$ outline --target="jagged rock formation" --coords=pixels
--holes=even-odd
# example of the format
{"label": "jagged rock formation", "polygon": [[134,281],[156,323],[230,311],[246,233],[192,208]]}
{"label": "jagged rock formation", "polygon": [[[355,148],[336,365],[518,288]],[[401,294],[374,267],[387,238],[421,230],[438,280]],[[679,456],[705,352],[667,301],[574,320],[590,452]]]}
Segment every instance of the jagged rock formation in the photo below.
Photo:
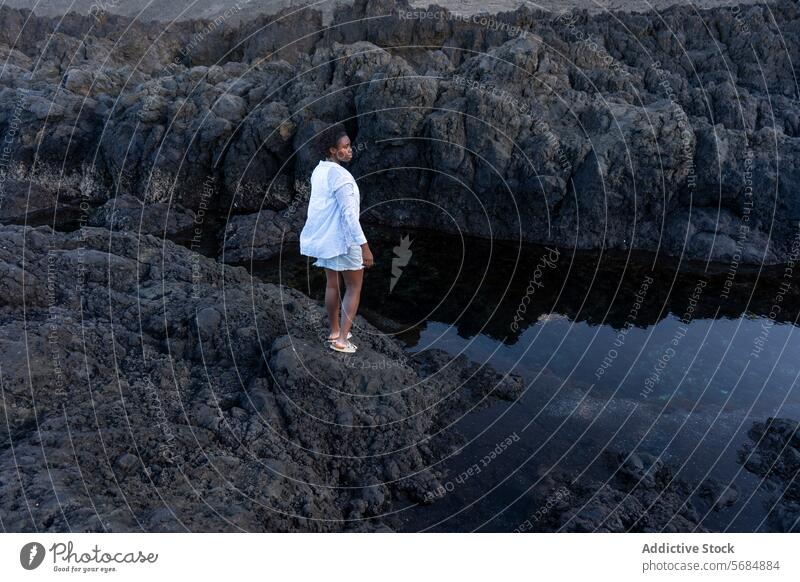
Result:
{"label": "jagged rock formation", "polygon": [[[436,466],[462,442],[449,426],[464,410],[503,398],[516,398],[522,381],[434,352],[408,359],[399,344],[358,318],[359,352],[350,358],[323,348],[323,308],[296,291],[258,282],[240,268],[228,267],[157,237],[89,228],[69,234],[55,233],[46,227],[0,226],[2,397],[0,407],[5,429],[0,434],[0,504],[5,531],[305,531],[378,529],[399,496],[411,504],[439,485],[440,467]],[[447,361],[446,369],[431,363]]]}
{"label": "jagged rock formation", "polygon": [[[61,16],[68,12],[74,12],[98,17],[111,14],[133,17],[145,22],[155,20],[164,22],[183,21],[201,18],[209,20],[222,19],[228,22],[239,22],[243,20],[252,20],[265,13],[272,14],[285,7],[292,7],[296,10],[299,4],[293,0],[62,0],[40,0],[35,7],[36,14],[42,16]],[[329,22],[337,0],[329,0],[317,6]],[[4,4],[16,8],[30,8],[30,2],[23,0],[8,0]]]}
{"label": "jagged rock formation", "polygon": [[[322,31],[322,14],[308,10],[240,21],[135,22],[120,16],[48,18],[0,7],[0,135],[0,223],[67,214],[86,228],[69,233],[19,226],[0,226],[0,386],[7,431],[0,434],[0,503],[3,529],[14,531],[204,531],[371,530],[385,528],[383,516],[439,487],[442,461],[461,443],[449,424],[476,404],[518,395],[521,382],[434,351],[408,359],[398,344],[358,319],[359,356],[341,359],[321,348],[322,308],[296,291],[254,281],[243,269],[222,265],[270,257],[295,239],[304,218],[308,176],[316,161],[309,143],[326,122],[343,119],[356,143],[352,172],[359,178],[368,220],[587,248],[634,248],[756,264],[790,259],[800,216],[797,86],[791,62],[799,62],[797,4],[702,10],[673,6],[660,19],[646,14],[556,16],[523,8],[495,17],[522,33],[445,18],[420,22],[402,15],[411,8],[402,0],[360,1],[335,11],[332,28]],[[687,531],[697,528],[698,510],[686,499],[691,487],[643,452],[625,461],[609,483],[581,482],[542,521],[542,528],[588,531]],[[753,427],[743,466],[786,490],[770,517],[774,529],[797,528],[795,423]],[[737,490],[710,480],[697,491],[710,512],[737,503]],[[161,239],[209,237],[221,263]],[[528,500],[538,507],[572,478],[555,474]]]}
{"label": "jagged rock formation", "polygon": [[[360,1],[336,10],[332,27],[321,31],[320,13],[311,10],[267,16],[241,24],[186,21],[169,26],[105,14],[101,19],[71,15],[62,21],[1,8],[0,46],[7,62],[0,78],[0,129],[19,138],[8,155],[9,178],[52,194],[34,197],[28,210],[80,201],[99,205],[118,193],[195,210],[209,201],[225,215],[282,209],[293,202],[316,160],[307,146],[323,122],[344,120],[360,150],[353,163],[370,220],[571,246],[649,249],[695,258],[754,263],[784,261],[790,255],[800,216],[798,88],[791,62],[798,62],[798,8],[795,2],[703,10],[675,5],[657,18],[648,14],[554,15],[522,8],[493,18],[507,28],[448,18],[413,20],[403,0]],[[395,201],[410,194],[424,202]]]}
{"label": "jagged rock formation", "polygon": [[675,477],[671,468],[652,455],[644,452],[630,453],[607,451],[603,460],[613,472],[606,482],[591,478],[577,478],[577,472],[555,471],[544,476],[530,494],[529,514],[535,516],[528,530],[570,532],[707,532],[706,528],[699,524],[701,515],[691,501],[692,485],[684,479]]}
{"label": "jagged rock formation", "polygon": [[744,444],[739,451],[739,460],[745,469],[762,478],[763,485],[771,489],[772,493],[767,501],[768,521],[771,531],[786,532],[800,532],[800,469],[800,432],[798,432],[798,422],[783,418],[769,418],[764,422],[754,422],[748,433],[751,441]]}

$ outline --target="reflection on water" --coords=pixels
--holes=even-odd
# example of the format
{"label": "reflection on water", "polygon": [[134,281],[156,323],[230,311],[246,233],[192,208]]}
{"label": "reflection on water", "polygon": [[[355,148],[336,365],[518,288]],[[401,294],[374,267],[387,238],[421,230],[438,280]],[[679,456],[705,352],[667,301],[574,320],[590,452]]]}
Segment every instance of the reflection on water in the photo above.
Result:
{"label": "reflection on water", "polygon": [[[703,526],[713,530],[751,531],[763,523],[763,493],[756,486],[758,480],[736,463],[736,453],[753,421],[771,417],[800,418],[800,404],[796,384],[800,368],[800,335],[796,326],[800,301],[798,278],[781,266],[765,269],[684,263],[650,254],[602,253],[507,245],[414,231],[372,230],[367,232],[378,263],[366,273],[361,312],[377,327],[402,339],[412,354],[435,347],[524,377],[527,389],[517,403],[500,403],[464,418],[458,426],[473,442],[448,463],[453,475],[469,467],[512,433],[520,437],[487,469],[435,503],[406,512],[406,529],[511,531],[528,517],[524,495],[541,475],[558,466],[603,479],[602,450],[647,451],[672,466],[676,476],[695,483],[711,477],[736,484],[740,501],[730,508],[703,514]],[[292,249],[279,260],[255,266],[256,275],[296,287],[321,301],[325,275]]]}

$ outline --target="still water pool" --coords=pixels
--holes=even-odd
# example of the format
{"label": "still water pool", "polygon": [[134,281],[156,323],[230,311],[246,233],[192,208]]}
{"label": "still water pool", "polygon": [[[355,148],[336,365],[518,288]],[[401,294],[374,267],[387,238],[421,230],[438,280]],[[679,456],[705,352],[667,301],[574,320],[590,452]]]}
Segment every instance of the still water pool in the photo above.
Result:
{"label": "still water pool", "polygon": [[[403,528],[412,531],[513,531],[528,516],[524,497],[540,476],[555,468],[569,469],[580,477],[605,478],[609,471],[602,451],[645,451],[671,466],[675,478],[696,484],[710,477],[736,486],[739,500],[730,507],[700,513],[703,527],[716,531],[752,531],[765,528],[767,494],[756,476],[743,469],[736,457],[753,423],[772,416],[800,420],[800,334],[797,325],[800,297],[797,274],[781,266],[765,268],[684,262],[650,253],[585,252],[537,246],[519,246],[411,230],[404,231],[370,228],[368,232],[377,266],[366,272],[360,313],[379,329],[404,341],[410,355],[434,348],[522,376],[526,390],[517,402],[500,402],[464,418],[457,427],[470,442],[447,466],[456,475],[511,435],[513,443],[490,466],[431,506],[416,506],[403,513]],[[293,286],[321,301],[325,275],[292,247],[277,260],[253,265],[254,273],[267,280]]]}

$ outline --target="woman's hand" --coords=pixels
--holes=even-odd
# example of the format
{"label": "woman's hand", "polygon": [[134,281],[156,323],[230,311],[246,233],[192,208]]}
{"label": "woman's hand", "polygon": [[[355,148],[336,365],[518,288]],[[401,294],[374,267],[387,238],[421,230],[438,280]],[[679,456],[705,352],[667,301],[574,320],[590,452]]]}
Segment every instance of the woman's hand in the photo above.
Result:
{"label": "woman's hand", "polygon": [[374,258],[372,253],[367,242],[360,246],[362,249],[362,258],[363,264],[365,268],[371,268],[374,264]]}

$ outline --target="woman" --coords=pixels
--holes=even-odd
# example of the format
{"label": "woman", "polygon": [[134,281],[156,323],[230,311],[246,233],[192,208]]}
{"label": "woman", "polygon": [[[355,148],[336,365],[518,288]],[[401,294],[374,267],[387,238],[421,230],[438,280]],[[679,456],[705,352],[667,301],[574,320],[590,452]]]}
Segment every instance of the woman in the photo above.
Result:
{"label": "woman", "polygon": [[[363,267],[373,267],[374,259],[359,222],[360,208],[360,192],[352,174],[340,165],[352,159],[351,142],[342,124],[333,124],[321,133],[317,144],[322,159],[311,174],[311,191],[306,222],[300,234],[300,251],[303,255],[318,258],[314,265],[325,269],[327,279],[325,302],[330,324],[329,345],[332,350],[352,354],[358,348],[349,340],[352,336],[350,331],[359,303],[363,278]],[[343,299],[341,292],[343,285],[346,290]],[[340,323],[340,303],[343,312]]]}

